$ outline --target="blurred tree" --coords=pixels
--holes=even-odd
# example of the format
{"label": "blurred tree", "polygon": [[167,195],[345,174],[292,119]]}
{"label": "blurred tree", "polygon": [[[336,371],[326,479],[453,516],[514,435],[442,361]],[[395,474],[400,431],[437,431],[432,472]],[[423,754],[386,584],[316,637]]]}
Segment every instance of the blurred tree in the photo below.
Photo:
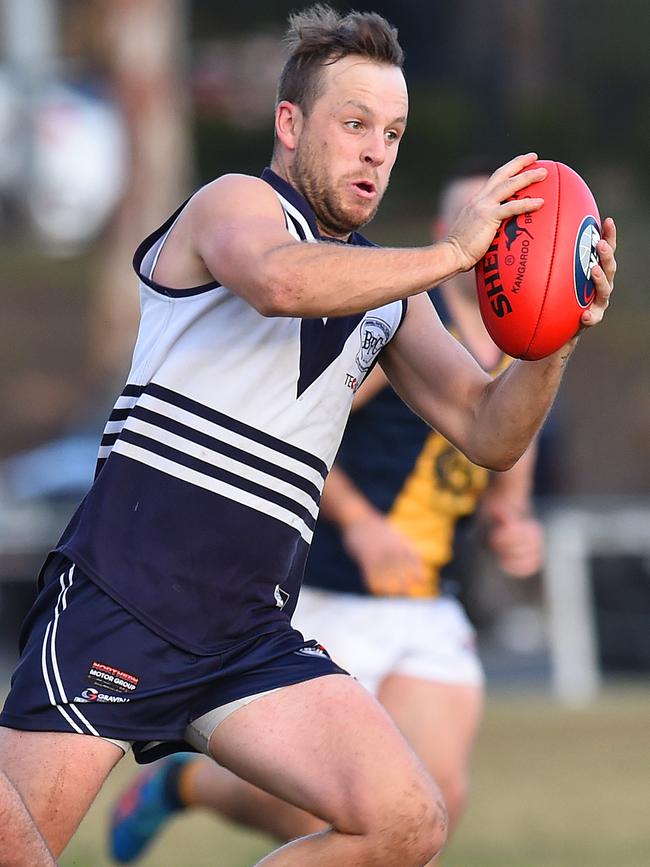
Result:
{"label": "blurred tree", "polygon": [[105,244],[97,279],[91,341],[92,355],[90,362],[92,378],[112,389],[118,380],[123,379],[134,341],[138,318],[138,302],[131,262],[136,245],[172,212],[187,193],[192,173],[188,118],[189,106],[184,79],[187,25],[187,4],[182,0],[96,0],[97,21],[105,40],[107,67],[115,98],[122,111],[127,129],[130,155],[126,193]]}

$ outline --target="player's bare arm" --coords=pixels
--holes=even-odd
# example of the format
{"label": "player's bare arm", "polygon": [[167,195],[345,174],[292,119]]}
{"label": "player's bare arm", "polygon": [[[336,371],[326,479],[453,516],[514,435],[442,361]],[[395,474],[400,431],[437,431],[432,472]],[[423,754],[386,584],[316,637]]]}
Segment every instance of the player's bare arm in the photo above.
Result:
{"label": "player's bare arm", "polygon": [[321,500],[321,517],[335,524],[338,528],[347,553],[357,564],[366,585],[371,592],[381,595],[398,595],[416,587],[426,587],[427,571],[421,556],[409,539],[403,536],[340,467],[335,462],[328,476]]}
{"label": "player's bare arm", "polygon": [[534,512],[532,499],[533,477],[537,453],[537,442],[535,439],[519,461],[508,471],[491,474],[490,481],[477,511],[478,523],[487,549],[492,552],[501,568],[512,577],[527,577],[539,571],[543,562],[544,536],[542,523]]}
{"label": "player's bare arm", "polygon": [[[229,175],[212,182],[195,195],[170,235],[157,269],[158,279],[167,285],[186,286],[201,280],[215,279],[238,294],[265,315],[310,317],[344,315],[359,312],[424,291],[470,266],[487,249],[501,220],[528,210],[535,210],[543,204],[540,199],[502,200],[543,176],[545,170],[523,171],[536,157],[532,153],[511,161],[494,175],[474,208],[464,212],[450,239],[423,248],[383,249],[295,241],[286,229],[283,214],[274,192],[263,180],[239,175]],[[180,274],[179,250],[187,270]],[[172,257],[176,264],[172,274],[168,270]]]}
{"label": "player's bare arm", "polygon": [[[492,552],[501,568],[512,577],[525,577],[535,573],[541,568],[543,553],[543,527],[534,512],[532,500],[533,476],[537,453],[536,438],[514,466],[507,471],[492,473],[477,513],[481,534],[487,549]],[[384,533],[379,520],[386,522],[383,515],[378,513],[339,467],[335,464],[326,483],[321,504],[321,514],[339,526],[349,553],[359,563],[368,586],[372,589],[379,583],[378,572],[365,567],[365,559],[374,556],[378,546],[377,539]],[[376,365],[355,395],[352,408],[353,412],[373,398],[388,382],[381,366]],[[417,552],[389,526],[404,547],[404,561],[408,566]],[[379,566],[383,560],[383,555],[377,558]],[[368,539],[367,555],[364,543]],[[380,592],[392,592],[383,588]]]}
{"label": "player's bare arm", "polygon": [[[496,470],[509,470],[527,449],[550,408],[577,337],[551,356],[535,361],[516,361],[495,379],[491,379],[443,327],[428,298],[423,296],[411,299],[405,323],[382,356],[382,365],[393,385],[409,405],[475,463]],[[609,218],[605,222],[603,239],[599,244],[600,265],[592,271],[596,295],[588,322],[583,320],[583,327],[591,327],[601,321],[611,295],[615,270],[615,225]]]}

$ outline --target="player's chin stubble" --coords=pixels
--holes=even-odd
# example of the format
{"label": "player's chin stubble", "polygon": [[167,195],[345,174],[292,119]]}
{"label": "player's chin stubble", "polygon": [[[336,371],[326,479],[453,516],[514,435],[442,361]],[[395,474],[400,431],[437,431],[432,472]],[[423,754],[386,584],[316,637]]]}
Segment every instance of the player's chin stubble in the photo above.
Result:
{"label": "player's chin stubble", "polygon": [[370,212],[356,217],[345,208],[336,192],[335,184],[329,181],[325,168],[309,143],[301,143],[296,152],[291,172],[292,183],[301,191],[311,206],[320,225],[326,230],[334,235],[344,235],[364,226],[373,218],[379,205],[379,200]]}

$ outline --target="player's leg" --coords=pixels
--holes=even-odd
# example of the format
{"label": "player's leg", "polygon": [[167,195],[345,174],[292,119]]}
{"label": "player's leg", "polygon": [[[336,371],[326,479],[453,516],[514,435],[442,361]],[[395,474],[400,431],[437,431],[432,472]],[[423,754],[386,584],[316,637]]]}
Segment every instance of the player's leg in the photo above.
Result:
{"label": "player's leg", "polygon": [[440,787],[448,809],[450,831],[454,828],[463,812],[468,795],[471,754],[482,716],[483,692],[482,686],[436,682],[407,675],[392,674],[381,683],[379,698]]}
{"label": "player's leg", "polygon": [[[114,858],[125,863],[135,860],[165,826],[169,818],[182,810],[199,807],[213,811],[221,817],[269,834],[282,842],[323,828],[323,821],[243,780],[209,759],[195,755],[185,754],[140,773],[120,797],[113,812],[109,832],[109,845]],[[403,640],[395,635],[395,613],[389,600],[379,600],[345,594],[323,593],[304,587],[294,618],[304,635],[322,637],[336,659],[344,660],[370,690],[376,693],[377,685],[386,674],[394,669],[396,660],[402,655]],[[194,744],[200,749],[205,749],[204,744]]]}
{"label": "player's leg", "polygon": [[13,782],[46,842],[56,855],[63,850],[89,808],[110,771],[123,755],[123,751],[113,743],[97,737],[72,733],[22,731],[0,727],[0,766]]}
{"label": "player's leg", "polygon": [[206,757],[198,757],[196,761],[188,763],[187,772],[181,784],[186,804],[193,806],[207,806],[222,817],[235,823],[267,834],[283,842],[324,829],[326,825],[323,821],[243,780],[230,771]]}
{"label": "player's leg", "polygon": [[25,805],[17,791],[8,778],[0,771],[0,863],[6,867],[54,867],[55,863],[52,855],[38,831]]}
{"label": "player's leg", "polygon": [[328,675],[280,689],[236,710],[216,727],[210,739],[210,750],[215,759],[238,776],[324,820],[329,830],[296,840],[260,862],[269,865],[356,865],[423,865],[441,849],[446,835],[446,815],[439,791],[381,706],[354,679],[341,675]]}
{"label": "player's leg", "polygon": [[120,863],[131,863],[141,856],[174,815],[198,808],[210,810],[221,818],[269,835],[282,842],[324,829],[325,825],[323,821],[243,780],[208,757],[191,753],[182,753],[161,761],[141,772],[119,797],[112,812],[109,828],[109,847],[112,857]]}
{"label": "player's leg", "polygon": [[[114,732],[103,726],[102,711],[112,708],[113,704],[88,701],[81,693],[91,693],[99,699],[99,690],[91,689],[88,674],[93,659],[102,659],[103,650],[118,641],[105,610],[93,603],[94,589],[70,562],[58,555],[49,558],[43,571],[43,587],[25,621],[21,635],[21,658],[12,678],[12,685],[0,716],[0,767],[13,782],[47,843],[56,855],[63,849],[86,812],[110,770],[123,755],[125,750],[99,735],[115,737]],[[105,634],[106,644],[100,642],[100,634]],[[119,706],[129,708],[128,702]]]}
{"label": "player's leg", "polygon": [[[243,780],[207,757],[185,754],[181,763],[179,757],[163,762],[151,772],[143,772],[118,802],[111,833],[113,853],[117,860],[129,862],[138,857],[171,815],[180,809],[207,808],[226,819],[268,834],[282,841],[315,832],[326,825],[323,821]],[[471,750],[482,713],[482,687],[448,684],[397,674],[386,677],[382,684],[382,700],[440,785],[448,804],[452,828],[461,815],[467,793]]]}
{"label": "player's leg", "polygon": [[475,633],[460,603],[451,597],[427,600],[402,600],[394,618],[396,627],[401,633],[401,656],[398,663],[384,675],[377,689],[378,697],[443,791],[449,813],[451,828],[458,821],[467,799],[471,753],[482,715],[484,674],[475,646]]}

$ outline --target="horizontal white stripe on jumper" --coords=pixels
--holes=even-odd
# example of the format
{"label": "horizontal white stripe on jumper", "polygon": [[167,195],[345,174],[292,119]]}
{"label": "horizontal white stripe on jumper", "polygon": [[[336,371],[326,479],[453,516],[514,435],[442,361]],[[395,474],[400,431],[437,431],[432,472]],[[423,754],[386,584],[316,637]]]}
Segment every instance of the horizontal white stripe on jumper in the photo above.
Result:
{"label": "horizontal white stripe on jumper", "polygon": [[318,505],[307,492],[276,476],[254,467],[177,434],[171,432],[158,425],[130,416],[126,422],[125,429],[132,431],[196,459],[212,465],[289,498],[307,510],[315,519],[318,514]]}
{"label": "horizontal white stripe on jumper", "polygon": [[103,433],[103,435],[108,435],[118,433],[121,431],[124,425],[125,421],[123,418],[122,420],[108,421],[105,426]]}
{"label": "horizontal white stripe on jumper", "polygon": [[293,512],[275,503],[240,488],[188,467],[143,448],[119,439],[113,447],[113,451],[151,467],[159,471],[237,502],[261,512],[294,528],[309,545],[314,533],[301,518]]}
{"label": "horizontal white stripe on jumper", "polygon": [[136,404],[138,400],[138,396],[134,395],[123,395],[125,394],[119,396],[113,408],[115,410],[128,408],[132,408]]}
{"label": "horizontal white stripe on jumper", "polygon": [[324,484],[323,476],[315,469],[302,461],[244,435],[168,402],[145,393],[140,399],[138,405],[179,422],[216,440],[221,441],[285,469],[310,482],[321,492]]}

